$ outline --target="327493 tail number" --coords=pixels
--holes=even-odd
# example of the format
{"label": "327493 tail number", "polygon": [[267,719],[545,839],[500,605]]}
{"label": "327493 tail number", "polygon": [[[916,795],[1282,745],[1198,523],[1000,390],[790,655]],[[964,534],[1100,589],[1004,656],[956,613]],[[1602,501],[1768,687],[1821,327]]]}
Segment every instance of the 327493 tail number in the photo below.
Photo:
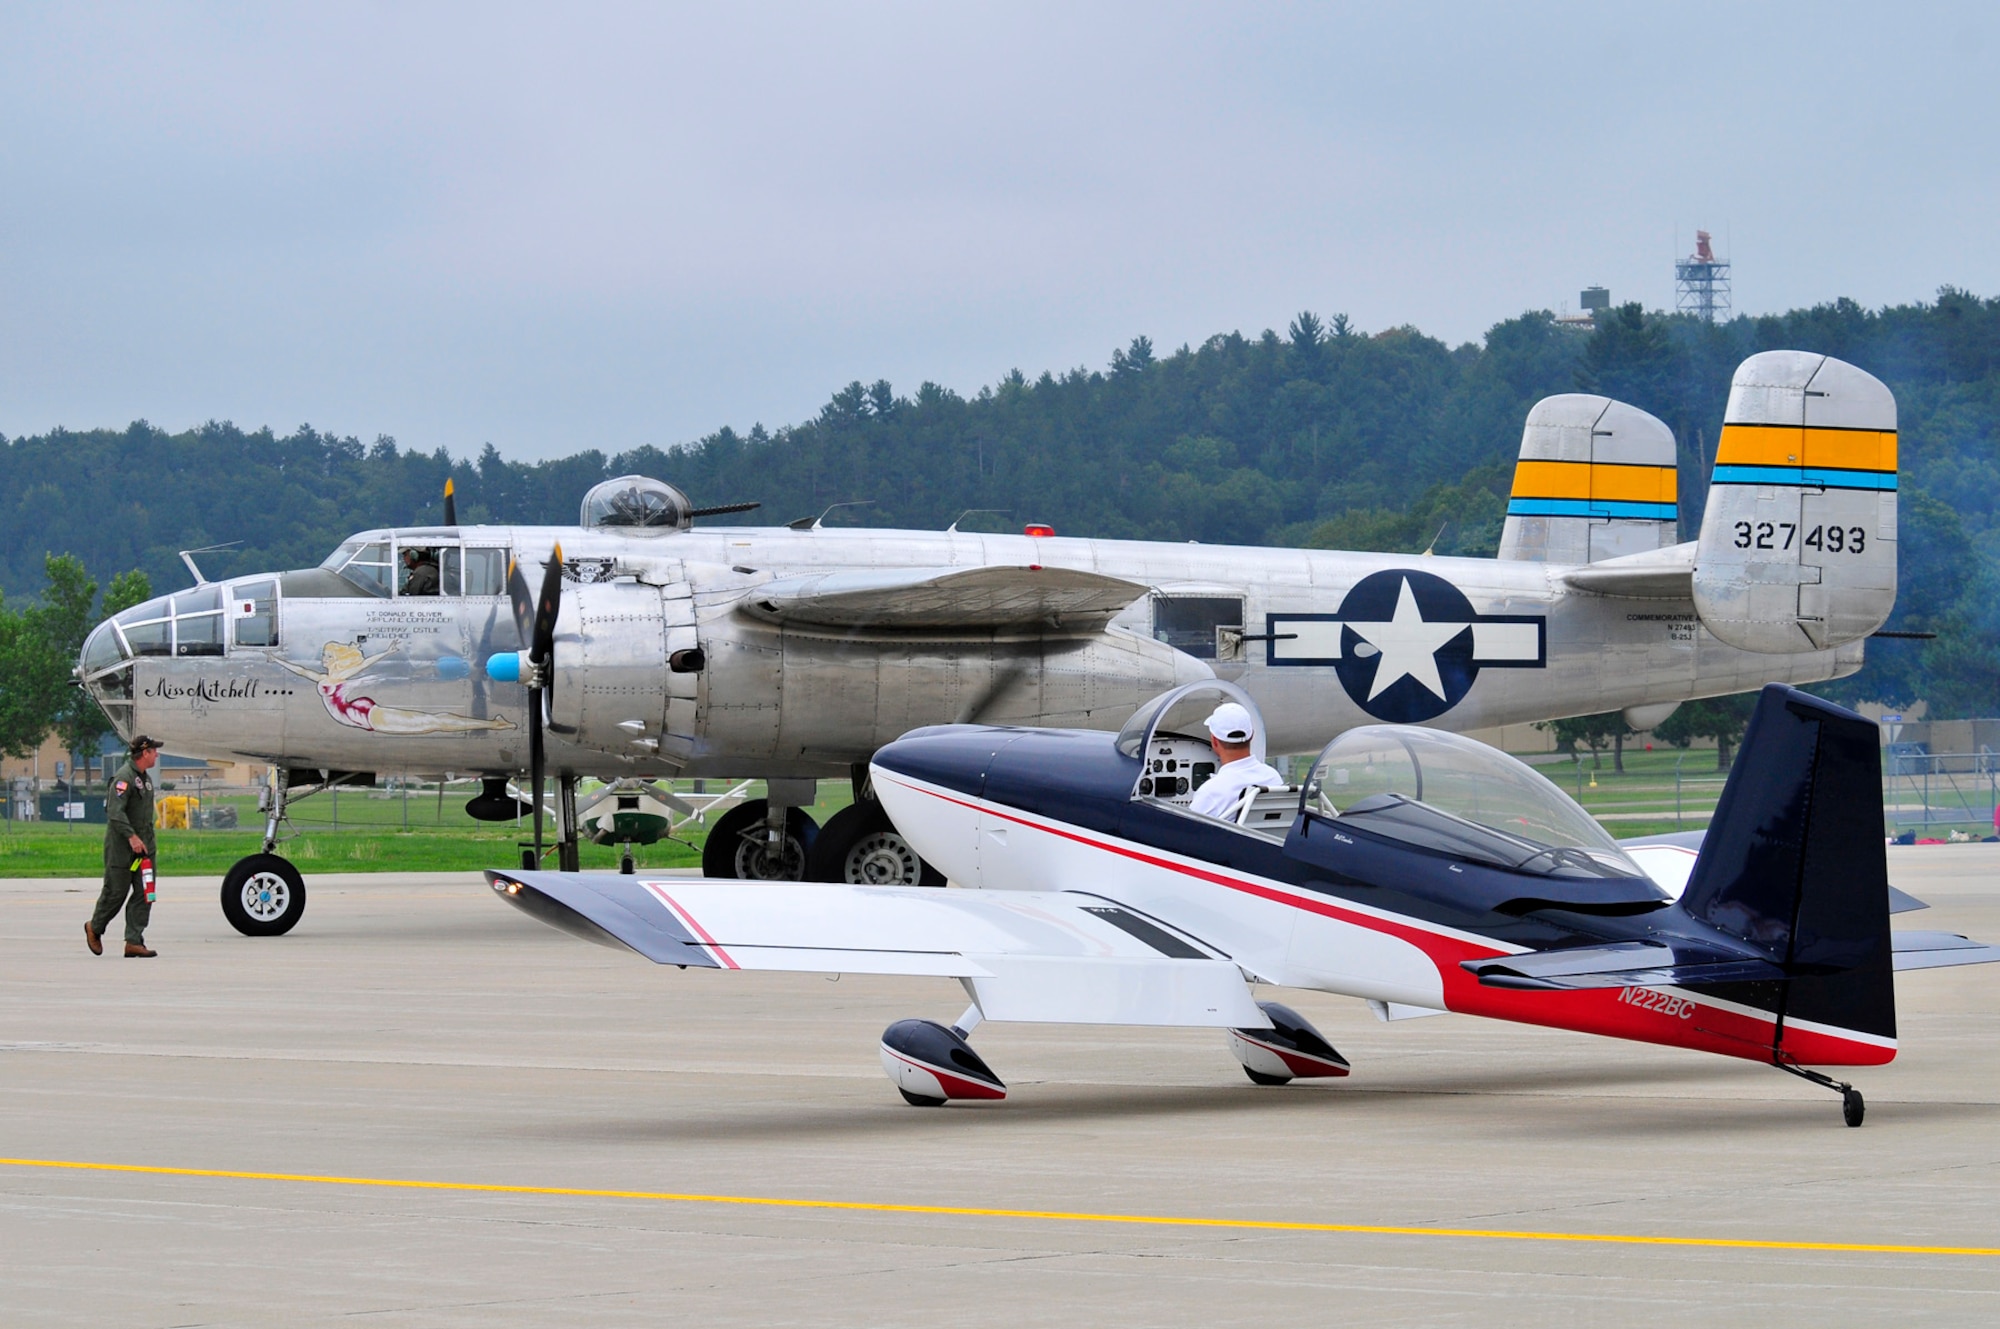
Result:
{"label": "327493 tail number", "polygon": [[[1734,543],[1735,548],[1782,551],[1792,549],[1799,529],[1796,523],[1739,521],[1734,524]],[[1866,530],[1861,526],[1815,525],[1798,544],[1803,549],[1808,548],[1823,552],[1861,554],[1867,547]]]}

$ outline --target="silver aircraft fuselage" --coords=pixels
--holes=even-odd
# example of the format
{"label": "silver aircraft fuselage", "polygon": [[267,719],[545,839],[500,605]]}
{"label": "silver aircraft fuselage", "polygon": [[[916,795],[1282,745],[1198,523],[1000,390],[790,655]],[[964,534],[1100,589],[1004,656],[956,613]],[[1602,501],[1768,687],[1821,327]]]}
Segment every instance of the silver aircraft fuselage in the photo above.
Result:
{"label": "silver aircraft fuselage", "polygon": [[[144,731],[178,753],[275,765],[415,776],[511,774],[527,767],[526,688],[487,676],[487,660],[522,646],[496,564],[514,556],[534,575],[560,540],[566,572],[549,715],[551,770],[595,776],[842,777],[880,748],[917,726],[958,721],[1115,729],[1148,697],[1210,674],[1239,682],[1261,705],[1271,753],[1313,751],[1350,726],[1396,720],[1456,730],[1666,704],[1778,682],[1804,684],[1854,672],[1863,644],[1777,655],[1736,649],[1709,634],[1688,598],[1647,599],[1588,593],[1565,584],[1562,565],[1522,561],[903,530],[708,527],[642,535],[611,528],[467,526],[365,532],[342,547],[376,557],[373,590],[328,568],[233,578],[151,601],[99,627],[86,644],[78,672],[124,736]],[[977,569],[1071,570],[1134,584],[1134,599],[1107,619],[934,627],[801,621],[759,601],[760,589],[815,574]],[[400,595],[397,550],[427,549],[446,561],[445,594]]]}

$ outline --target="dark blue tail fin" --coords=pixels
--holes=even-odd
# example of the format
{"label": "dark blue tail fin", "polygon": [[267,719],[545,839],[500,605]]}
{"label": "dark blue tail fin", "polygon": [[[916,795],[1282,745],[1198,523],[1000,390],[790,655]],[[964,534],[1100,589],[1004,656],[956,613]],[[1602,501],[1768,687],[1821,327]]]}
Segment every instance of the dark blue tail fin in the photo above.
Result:
{"label": "dark blue tail fin", "polygon": [[1780,1015],[1773,1053],[1782,1054],[1785,1021],[1807,1021],[1894,1039],[1895,1014],[1877,727],[1862,716],[1780,684],[1764,687],[1681,903],[1688,915],[1757,946],[1794,976],[1789,982],[1758,985],[1753,1003]]}

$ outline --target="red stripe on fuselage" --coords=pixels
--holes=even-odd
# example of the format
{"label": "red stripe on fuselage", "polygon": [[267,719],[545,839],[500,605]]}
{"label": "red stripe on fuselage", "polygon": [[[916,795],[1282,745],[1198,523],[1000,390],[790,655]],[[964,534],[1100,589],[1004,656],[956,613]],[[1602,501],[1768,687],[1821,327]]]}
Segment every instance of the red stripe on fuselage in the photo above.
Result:
{"label": "red stripe on fuselage", "polygon": [[[1482,986],[1459,962],[1516,953],[1497,945],[1483,945],[1404,917],[1385,918],[1262,880],[1234,876],[1211,867],[1182,863],[1118,841],[1039,822],[986,803],[968,801],[900,778],[897,784],[948,803],[1186,877],[1393,936],[1421,949],[1439,972],[1447,1010],[1622,1039],[1695,1049],[1770,1063],[1776,1016],[1715,1004],[1683,989],[1600,989],[1528,992]],[[1818,1065],[1878,1065],[1894,1060],[1896,1047],[1793,1023],[1784,1030],[1783,1050],[1800,1063]],[[1625,1000],[1626,991],[1664,992],[1687,1006],[1687,1014]]]}

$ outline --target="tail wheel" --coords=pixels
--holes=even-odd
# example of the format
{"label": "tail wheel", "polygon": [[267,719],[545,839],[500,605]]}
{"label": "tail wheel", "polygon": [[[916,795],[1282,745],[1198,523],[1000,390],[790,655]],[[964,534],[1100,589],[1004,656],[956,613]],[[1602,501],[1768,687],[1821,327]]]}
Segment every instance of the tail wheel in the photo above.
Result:
{"label": "tail wheel", "polygon": [[236,930],[247,936],[277,936],[290,931],[301,919],[307,898],[303,877],[290,861],[277,855],[259,853],[240,860],[225,874],[219,899],[226,919]]}
{"label": "tail wheel", "polygon": [[814,845],[807,872],[809,880],[862,885],[943,887],[946,881],[941,873],[921,858],[877,802],[858,802],[834,815],[820,831]]}
{"label": "tail wheel", "polygon": [[771,881],[805,881],[809,854],[819,832],[818,824],[800,808],[788,809],[784,835],[779,846],[771,846],[765,824],[768,801],[759,799],[740,804],[716,821],[704,846],[702,865],[705,877]]}

